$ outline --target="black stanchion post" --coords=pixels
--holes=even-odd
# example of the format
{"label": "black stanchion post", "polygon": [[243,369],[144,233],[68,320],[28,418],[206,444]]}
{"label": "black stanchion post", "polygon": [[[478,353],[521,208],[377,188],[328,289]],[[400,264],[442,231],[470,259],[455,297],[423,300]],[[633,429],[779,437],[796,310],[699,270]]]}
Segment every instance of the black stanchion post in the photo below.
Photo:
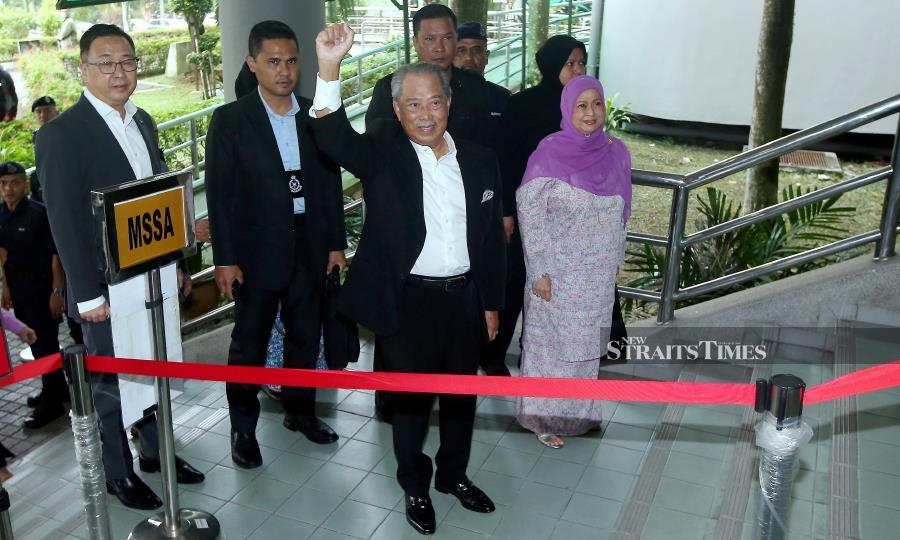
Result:
{"label": "black stanchion post", "polygon": [[[163,490],[164,512],[140,522],[134,529],[128,539],[136,540],[155,539],[215,540],[220,538],[220,526],[217,519],[211,513],[190,509],[179,509],[172,414],[169,383],[166,377],[156,377],[156,385],[158,397],[157,414],[161,475]],[[162,292],[159,267],[147,272],[148,284],[146,306],[150,312],[153,337],[153,349],[155,360],[166,361],[167,357]]]}
{"label": "black stanchion post", "polygon": [[2,485],[2,481],[0,481],[0,540],[13,540],[13,534],[9,512],[10,506],[10,501],[9,494]]}
{"label": "black stanchion post", "polygon": [[90,383],[85,364],[85,350],[83,345],[69,346],[63,352],[63,367],[70,391],[72,411],[71,420],[75,446],[76,460],[79,466],[87,528],[89,537],[96,540],[108,540],[112,539],[105,487],[105,475],[103,467],[101,443],[97,416],[94,407]]}
{"label": "black stanchion post", "polygon": [[802,419],[803,396],[806,388],[804,381],[796,376],[779,374],[774,376],[768,381],[757,381],[757,396],[756,411],[764,411],[765,417],[756,427],[757,445],[761,448],[759,469],[760,501],[757,511],[759,538],[763,540],[781,540],[787,536],[786,526],[791,498],[791,493],[798,451],[812,436],[812,430]]}

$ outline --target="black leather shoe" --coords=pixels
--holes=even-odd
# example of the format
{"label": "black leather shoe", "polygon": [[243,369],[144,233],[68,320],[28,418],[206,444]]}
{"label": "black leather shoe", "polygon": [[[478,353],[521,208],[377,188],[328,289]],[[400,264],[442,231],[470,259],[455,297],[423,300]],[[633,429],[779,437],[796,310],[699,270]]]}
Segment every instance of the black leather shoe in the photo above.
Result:
{"label": "black leather shoe", "polygon": [[494,504],[487,495],[470,481],[466,480],[465,482],[454,484],[444,484],[435,482],[435,489],[441,493],[448,493],[456,497],[460,502],[464,508],[475,512],[486,513],[492,513],[495,509]]}
{"label": "black leather shoe", "polygon": [[133,473],[125,479],[111,480],[106,481],[107,492],[114,495],[127,507],[144,510],[149,510],[158,508],[162,506],[162,502],[152,490],[136,475]]}
{"label": "black leather shoe", "polygon": [[[181,458],[176,456],[175,460],[177,480],[178,484],[195,484],[203,482],[205,478],[204,474],[197,470]],[[159,472],[161,469],[161,464],[159,460],[152,460],[139,457],[139,467],[141,471],[149,473]]]}
{"label": "black leather shoe", "polygon": [[287,414],[284,419],[283,424],[287,429],[294,431],[299,431],[311,441],[318,444],[329,444],[337,441],[339,437],[327,424],[315,416],[307,415]]}
{"label": "black leather shoe", "polygon": [[426,496],[424,497],[405,496],[406,508],[406,517],[409,524],[419,533],[425,535],[429,535],[434,533],[436,529],[436,522],[434,509],[430,497]]}
{"label": "black leather shoe", "polygon": [[51,405],[42,403],[32,412],[30,417],[25,420],[23,424],[26,429],[39,429],[59,418],[64,414],[64,410],[61,404]]}
{"label": "black leather shoe", "polygon": [[260,467],[262,463],[262,459],[258,443],[254,434],[243,433],[231,431],[231,440],[232,458],[235,464],[242,468],[249,469]]}
{"label": "black leather shoe", "polygon": [[[46,401],[46,396],[43,390],[36,394],[28,397],[26,401],[26,405],[30,408],[37,408]],[[63,403],[69,403],[69,398],[64,396]]]}

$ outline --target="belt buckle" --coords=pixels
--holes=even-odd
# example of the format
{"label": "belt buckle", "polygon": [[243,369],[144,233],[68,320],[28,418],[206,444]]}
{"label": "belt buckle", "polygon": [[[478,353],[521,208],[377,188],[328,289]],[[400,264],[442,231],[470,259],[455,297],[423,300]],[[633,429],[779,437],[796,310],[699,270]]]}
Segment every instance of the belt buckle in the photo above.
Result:
{"label": "belt buckle", "polygon": [[447,292],[464,288],[466,281],[466,276],[462,275],[450,279],[445,283],[444,288],[445,292]]}

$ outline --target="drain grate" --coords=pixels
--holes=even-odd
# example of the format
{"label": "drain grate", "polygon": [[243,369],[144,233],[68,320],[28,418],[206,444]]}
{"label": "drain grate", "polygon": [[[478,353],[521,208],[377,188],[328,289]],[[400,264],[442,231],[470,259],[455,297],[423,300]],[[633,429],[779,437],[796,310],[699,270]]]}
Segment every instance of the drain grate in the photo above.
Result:
{"label": "drain grate", "polygon": [[[779,167],[795,169],[815,171],[841,173],[842,171],[839,159],[836,154],[832,152],[828,152],[804,150],[798,150],[781,156],[779,159]],[[749,148],[745,145],[742,150],[746,152]]]}

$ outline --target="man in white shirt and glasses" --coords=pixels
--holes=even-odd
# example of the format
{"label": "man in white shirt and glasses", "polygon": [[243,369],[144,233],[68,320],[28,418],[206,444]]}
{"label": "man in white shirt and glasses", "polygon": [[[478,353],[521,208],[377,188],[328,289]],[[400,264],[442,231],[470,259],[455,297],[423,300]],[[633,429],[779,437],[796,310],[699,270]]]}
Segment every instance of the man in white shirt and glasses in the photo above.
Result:
{"label": "man in white shirt and glasses", "polygon": [[[84,88],[81,99],[57,118],[40,129],[36,137],[36,160],[52,231],[67,278],[67,295],[70,315],[81,322],[88,355],[114,356],[107,287],[99,280],[97,243],[90,201],[90,191],[164,172],[166,168],[158,143],[158,134],[152,118],[129,100],[137,85],[138,59],[130,36],[115,25],[97,24],[84,33],[80,41],[81,72]],[[123,423],[117,375],[91,373],[92,388],[102,436],[102,451],[108,491],[118,497],[124,505],[142,510],[160,507],[162,502],[135,473]],[[160,468],[155,415],[150,415],[134,424],[139,437],[139,462],[142,472],[157,472]],[[204,475],[179,458],[175,458],[178,483],[200,483]]]}

